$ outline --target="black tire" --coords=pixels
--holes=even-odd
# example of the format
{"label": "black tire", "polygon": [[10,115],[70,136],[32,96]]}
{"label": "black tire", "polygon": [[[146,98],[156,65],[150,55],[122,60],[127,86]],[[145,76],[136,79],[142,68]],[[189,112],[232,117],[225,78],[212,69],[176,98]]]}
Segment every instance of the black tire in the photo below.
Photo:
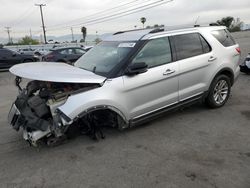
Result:
{"label": "black tire", "polygon": [[[219,108],[225,105],[230,95],[231,89],[231,84],[230,79],[228,76],[224,75],[220,75],[216,76],[211,85],[209,91],[208,95],[205,101],[208,107],[213,108]],[[222,84],[225,87],[223,88],[222,89]],[[221,89],[220,87],[221,85]]]}

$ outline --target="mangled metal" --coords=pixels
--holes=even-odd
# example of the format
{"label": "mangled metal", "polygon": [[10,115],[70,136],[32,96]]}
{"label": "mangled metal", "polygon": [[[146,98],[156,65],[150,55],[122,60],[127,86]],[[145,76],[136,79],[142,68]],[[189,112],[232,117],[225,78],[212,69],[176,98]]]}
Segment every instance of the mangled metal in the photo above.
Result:
{"label": "mangled metal", "polygon": [[8,119],[13,128],[18,131],[21,127],[23,130],[24,139],[28,141],[31,145],[36,145],[38,140],[46,138],[49,143],[49,138],[59,138],[64,135],[68,128],[68,127],[72,122],[63,117],[61,112],[56,108],[65,103],[68,97],[75,94],[99,87],[99,84],[68,83],[62,83],[39,81],[30,81],[23,90],[20,86],[20,79],[16,78],[16,83],[19,89],[21,89],[19,94],[12,107],[10,111]]}

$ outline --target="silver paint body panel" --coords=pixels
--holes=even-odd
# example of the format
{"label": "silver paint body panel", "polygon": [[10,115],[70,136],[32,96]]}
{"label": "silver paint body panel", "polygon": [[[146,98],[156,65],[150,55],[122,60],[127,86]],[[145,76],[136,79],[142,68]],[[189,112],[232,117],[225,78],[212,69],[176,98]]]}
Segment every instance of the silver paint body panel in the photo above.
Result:
{"label": "silver paint body panel", "polygon": [[[10,69],[11,72],[21,77],[38,80],[61,82],[96,83],[105,83],[100,87],[81,93],[70,96],[67,100],[59,109],[66,115],[73,120],[83,113],[91,109],[101,106],[109,108],[120,114],[126,122],[162,108],[185,100],[193,96],[199,95],[208,90],[211,83],[217,73],[224,68],[230,69],[234,73],[235,79],[239,74],[239,55],[235,49],[238,45],[228,47],[224,47],[211,35],[211,31],[221,29],[225,29],[225,27],[203,27],[163,32],[151,34],[144,34],[147,32],[139,31],[134,33],[130,32],[109,37],[106,41],[112,41],[148,40],[163,37],[189,33],[200,33],[208,42],[212,46],[212,51],[208,53],[174,62],[148,69],[148,71],[144,73],[132,76],[122,76],[112,79],[105,80],[105,78],[84,70],[64,64],[60,65],[56,64],[48,65],[50,64],[40,63],[17,65]],[[175,72],[170,75],[164,75],[164,72],[169,69]],[[209,60],[212,56],[217,58],[211,62]]]}

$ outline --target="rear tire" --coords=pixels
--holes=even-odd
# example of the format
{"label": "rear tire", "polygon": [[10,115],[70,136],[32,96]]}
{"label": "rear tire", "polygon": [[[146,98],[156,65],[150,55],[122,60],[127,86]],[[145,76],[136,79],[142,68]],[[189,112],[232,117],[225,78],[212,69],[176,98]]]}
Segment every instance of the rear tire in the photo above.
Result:
{"label": "rear tire", "polygon": [[227,101],[230,95],[231,89],[231,84],[230,79],[228,76],[224,75],[218,75],[213,81],[210,87],[208,95],[205,102],[206,102],[207,106],[211,108],[219,108],[223,106]]}

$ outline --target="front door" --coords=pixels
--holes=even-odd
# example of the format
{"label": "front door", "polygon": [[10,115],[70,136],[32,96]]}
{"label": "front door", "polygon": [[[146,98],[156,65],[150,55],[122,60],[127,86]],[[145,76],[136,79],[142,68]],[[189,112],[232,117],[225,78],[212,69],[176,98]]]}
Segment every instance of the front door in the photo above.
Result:
{"label": "front door", "polygon": [[151,113],[178,102],[178,72],[179,70],[177,62],[172,62],[172,58],[170,45],[168,37],[163,37],[161,38],[153,39],[148,41],[145,45],[134,58],[131,63],[136,63],[143,62],[148,65],[148,71],[144,73],[132,76],[123,76],[124,84],[124,93],[127,100],[127,109],[130,113],[130,119],[137,118]]}

